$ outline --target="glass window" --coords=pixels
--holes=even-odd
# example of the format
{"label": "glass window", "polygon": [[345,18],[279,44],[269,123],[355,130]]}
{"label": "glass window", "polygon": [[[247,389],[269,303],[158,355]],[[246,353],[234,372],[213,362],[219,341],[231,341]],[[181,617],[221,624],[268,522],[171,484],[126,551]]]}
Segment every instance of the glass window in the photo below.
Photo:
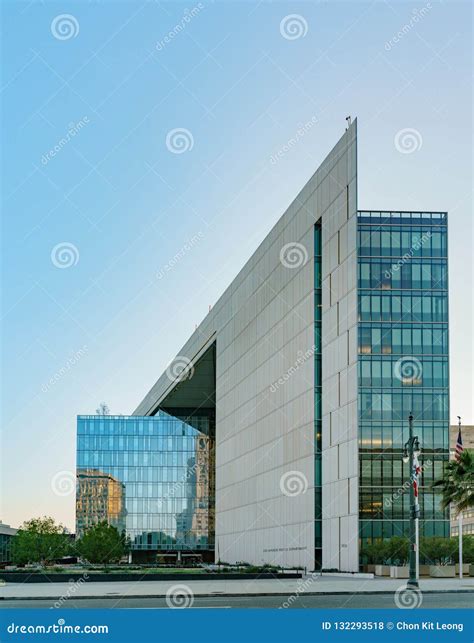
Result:
{"label": "glass window", "polygon": [[411,332],[412,334],[411,328],[407,327],[409,328],[403,328],[402,334],[403,342],[403,347],[402,351],[406,354],[410,354],[412,352],[411,337]]}
{"label": "glass window", "polygon": [[431,229],[425,228],[421,231],[422,235],[420,240],[421,248],[421,256],[426,257],[432,257],[431,246]]}
{"label": "glass window", "polygon": [[425,321],[431,321],[431,303],[432,299],[429,296],[425,295],[422,299],[422,320]]}
{"label": "glass window", "polygon": [[372,328],[372,349],[373,353],[380,353],[381,351],[381,331],[380,327],[376,327]]}
{"label": "glass window", "polygon": [[388,328],[384,327],[382,330],[382,353],[385,354],[389,354],[392,352],[391,339],[391,331],[390,327]]}
{"label": "glass window", "polygon": [[373,360],[372,363],[372,382],[367,385],[377,386],[381,387],[381,362],[377,360]]}
{"label": "glass window", "polygon": [[392,254],[395,258],[396,257],[400,255],[401,239],[401,234],[399,229],[392,229],[390,233],[391,235],[391,240]]}
{"label": "glass window", "polygon": [[387,321],[389,321],[391,317],[390,308],[391,301],[391,297],[390,295],[384,294],[381,299],[382,301],[382,320]]}
{"label": "glass window", "polygon": [[359,352],[363,354],[369,354],[372,352],[371,343],[371,330],[370,326],[360,326],[359,329]]}
{"label": "glass window", "polygon": [[415,331],[421,335],[421,332],[423,335],[423,352],[428,354],[433,352],[432,347],[432,332],[431,328],[424,328],[422,332],[421,329]]}
{"label": "glass window", "polygon": [[441,233],[436,231],[432,231],[431,234],[431,244],[432,256],[437,257],[438,257],[442,256],[441,249],[442,246],[441,241]]}
{"label": "glass window", "polygon": [[424,262],[421,274],[421,278],[422,288],[425,289],[430,289],[431,287],[431,266],[428,262]]}
{"label": "glass window", "polygon": [[421,275],[422,271],[422,267],[420,263],[412,263],[412,274],[411,272],[412,283],[411,287],[414,289],[420,289],[422,286],[422,277]]}
{"label": "glass window", "polygon": [[371,310],[372,320],[377,321],[379,321],[381,317],[380,300],[380,296],[376,295],[372,295],[371,298]]}
{"label": "glass window", "polygon": [[369,229],[361,229],[361,237],[360,254],[363,256],[370,256],[371,252],[371,235]]}
{"label": "glass window", "polygon": [[390,256],[391,252],[391,235],[389,230],[385,231],[381,231],[381,255],[384,256]]}
{"label": "glass window", "polygon": [[431,332],[432,337],[431,350],[433,354],[439,354],[445,352],[443,349],[443,336],[444,330],[437,328],[433,328]]}
{"label": "glass window", "polygon": [[402,332],[400,328],[393,328],[392,333],[392,349],[394,353],[401,353],[402,351],[402,342],[401,338]]}
{"label": "glass window", "polygon": [[412,289],[412,280],[411,278],[412,266],[409,261],[401,266],[401,272],[402,276],[401,281],[401,287],[404,289]]}
{"label": "glass window", "polygon": [[443,297],[437,296],[433,296],[430,300],[426,296],[426,300],[433,303],[433,321],[444,321],[444,314]]}
{"label": "glass window", "polygon": [[371,234],[371,252],[372,256],[380,256],[381,254],[381,235],[379,230],[373,230]]}
{"label": "glass window", "polygon": [[371,264],[367,263],[361,263],[360,266],[360,287],[363,288],[369,288],[370,286],[370,268]]}
{"label": "glass window", "polygon": [[441,264],[435,263],[431,266],[431,281],[427,287],[435,289],[442,289],[446,288],[445,277],[445,272],[444,268]]}
{"label": "glass window", "polygon": [[412,246],[411,235],[410,231],[404,230],[402,228],[401,239],[402,246],[401,249],[401,253],[402,257],[405,253],[409,254]]}
{"label": "glass window", "polygon": [[419,354],[423,352],[422,338],[422,333],[421,328],[414,328],[412,332],[413,344],[413,353],[418,354]]}
{"label": "glass window", "polygon": [[382,380],[381,385],[384,387],[388,387],[391,385],[392,377],[392,362],[387,360],[383,362],[382,367]]}
{"label": "glass window", "polygon": [[391,302],[392,312],[392,320],[396,321],[400,320],[402,315],[401,308],[401,299],[399,295],[393,295],[392,298]]}

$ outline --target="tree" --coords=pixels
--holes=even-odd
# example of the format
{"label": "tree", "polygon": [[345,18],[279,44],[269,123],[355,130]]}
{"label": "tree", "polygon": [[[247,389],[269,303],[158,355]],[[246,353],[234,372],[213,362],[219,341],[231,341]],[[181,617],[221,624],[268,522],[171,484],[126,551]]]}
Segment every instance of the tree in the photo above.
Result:
{"label": "tree", "polygon": [[13,539],[12,544],[12,559],[15,564],[38,563],[45,564],[60,558],[69,553],[71,546],[70,539],[65,527],[61,524],[57,525],[52,517],[45,517],[39,518],[35,518],[25,521]]}
{"label": "tree", "polygon": [[362,550],[361,554],[366,557],[368,564],[380,564],[403,565],[407,562],[409,554],[409,540],[403,536],[395,536],[389,539],[374,542],[366,545]]}
{"label": "tree", "polygon": [[436,565],[434,564],[444,565],[449,564],[453,559],[454,554],[458,548],[458,544],[457,540],[438,536],[432,536],[430,537],[422,537],[420,543],[420,558],[427,564]]}
{"label": "tree", "polygon": [[449,461],[446,466],[443,478],[434,482],[433,487],[440,488],[442,494],[441,507],[444,509],[452,505],[456,517],[461,512],[474,507],[474,460],[472,452],[466,449],[461,454],[458,460]]}
{"label": "tree", "polygon": [[366,557],[368,564],[384,564],[384,563],[388,557],[388,541],[376,541],[378,542],[373,542],[366,545],[363,548],[361,552],[362,556]]}
{"label": "tree", "polygon": [[103,402],[101,402],[96,410],[96,414],[102,416],[110,415],[110,410],[107,404]]}
{"label": "tree", "polygon": [[404,536],[394,536],[387,541],[387,546],[386,557],[392,565],[403,565],[407,564],[409,557],[409,540]]}
{"label": "tree", "polygon": [[76,547],[79,555],[90,563],[107,565],[112,562],[117,562],[125,555],[127,548],[127,541],[124,534],[120,534],[116,527],[109,525],[106,521],[102,521],[88,529],[82,537],[77,543]]}

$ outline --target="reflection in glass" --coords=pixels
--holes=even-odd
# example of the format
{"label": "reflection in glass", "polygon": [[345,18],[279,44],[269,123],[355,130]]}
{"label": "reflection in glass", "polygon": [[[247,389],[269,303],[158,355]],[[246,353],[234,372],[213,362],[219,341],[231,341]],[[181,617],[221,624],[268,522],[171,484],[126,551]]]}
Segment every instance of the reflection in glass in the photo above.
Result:
{"label": "reflection in glass", "polygon": [[90,526],[104,519],[128,535],[132,544],[132,553],[135,560],[156,560],[157,554],[169,552],[201,552],[204,558],[213,558],[215,522],[215,447],[213,410],[203,410],[199,416],[187,417],[176,417],[161,410],[153,417],[123,416],[79,416],[77,438],[77,474],[76,531],[79,537]]}

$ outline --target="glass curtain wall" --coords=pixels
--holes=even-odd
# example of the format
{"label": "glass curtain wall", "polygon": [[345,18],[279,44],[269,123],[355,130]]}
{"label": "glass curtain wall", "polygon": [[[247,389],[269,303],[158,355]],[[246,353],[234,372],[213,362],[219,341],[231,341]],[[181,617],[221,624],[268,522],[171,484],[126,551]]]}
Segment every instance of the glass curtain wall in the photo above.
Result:
{"label": "glass curtain wall", "polygon": [[129,536],[134,551],[212,551],[214,547],[214,521],[215,503],[214,464],[215,452],[214,445],[213,420],[207,415],[190,419],[174,417],[161,410],[153,417],[123,416],[79,416],[77,427],[77,470],[76,533],[80,537],[88,527],[104,520]]}
{"label": "glass curtain wall", "polygon": [[359,443],[360,465],[360,526],[361,550],[367,543],[400,535],[408,535],[409,515],[409,493],[402,488],[409,476],[408,465],[402,463],[402,448],[408,437],[408,417],[411,411],[414,417],[414,432],[419,438],[422,450],[420,461],[422,466],[420,498],[420,534],[427,536],[449,536],[448,514],[440,509],[440,494],[431,489],[432,482],[442,476],[444,466],[449,457],[448,289],[447,256],[447,214],[441,213],[358,212],[359,326]]}

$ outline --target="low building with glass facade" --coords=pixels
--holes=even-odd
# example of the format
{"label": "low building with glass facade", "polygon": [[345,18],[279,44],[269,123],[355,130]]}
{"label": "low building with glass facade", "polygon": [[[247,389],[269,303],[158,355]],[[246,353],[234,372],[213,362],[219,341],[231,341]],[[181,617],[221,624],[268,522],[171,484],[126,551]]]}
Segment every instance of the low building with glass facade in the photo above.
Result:
{"label": "low building with glass facade", "polygon": [[213,560],[214,542],[214,441],[210,417],[174,417],[161,410],[155,416],[141,418],[122,416],[79,416],[77,434],[77,466],[76,537],[80,538],[88,528],[102,521],[108,522],[130,538],[133,561],[156,561],[158,556],[177,557],[183,554],[204,560]]}
{"label": "low building with glass facade", "polygon": [[0,521],[0,565],[4,565],[11,564],[12,560],[12,542],[18,530],[10,526],[5,524]]}
{"label": "low building with glass facade", "polygon": [[[365,544],[407,532],[408,494],[402,487],[410,472],[402,462],[402,448],[408,437],[408,414],[414,414],[415,431],[422,445],[421,528],[424,535],[448,535],[450,518],[440,509],[439,496],[430,486],[448,459],[449,413],[447,247],[447,215],[443,212],[361,211],[357,204],[357,123],[353,122],[230,285],[135,410],[135,433],[146,418],[171,418],[191,424],[197,413],[212,419],[208,503],[209,526],[207,543],[216,560],[358,571]],[[114,477],[107,485],[124,484],[124,511],[115,510],[139,544],[156,528],[179,548],[183,533],[193,533],[189,546],[197,542],[197,514],[186,507],[196,507],[197,496],[162,514],[146,501],[145,488],[124,480],[115,467],[104,470],[93,459],[80,467]],[[143,454],[152,459],[161,456],[163,445],[158,444]],[[123,442],[116,453],[131,459],[130,443]],[[154,501],[169,490],[162,486],[152,490]],[[149,460],[140,464],[148,472]]]}

